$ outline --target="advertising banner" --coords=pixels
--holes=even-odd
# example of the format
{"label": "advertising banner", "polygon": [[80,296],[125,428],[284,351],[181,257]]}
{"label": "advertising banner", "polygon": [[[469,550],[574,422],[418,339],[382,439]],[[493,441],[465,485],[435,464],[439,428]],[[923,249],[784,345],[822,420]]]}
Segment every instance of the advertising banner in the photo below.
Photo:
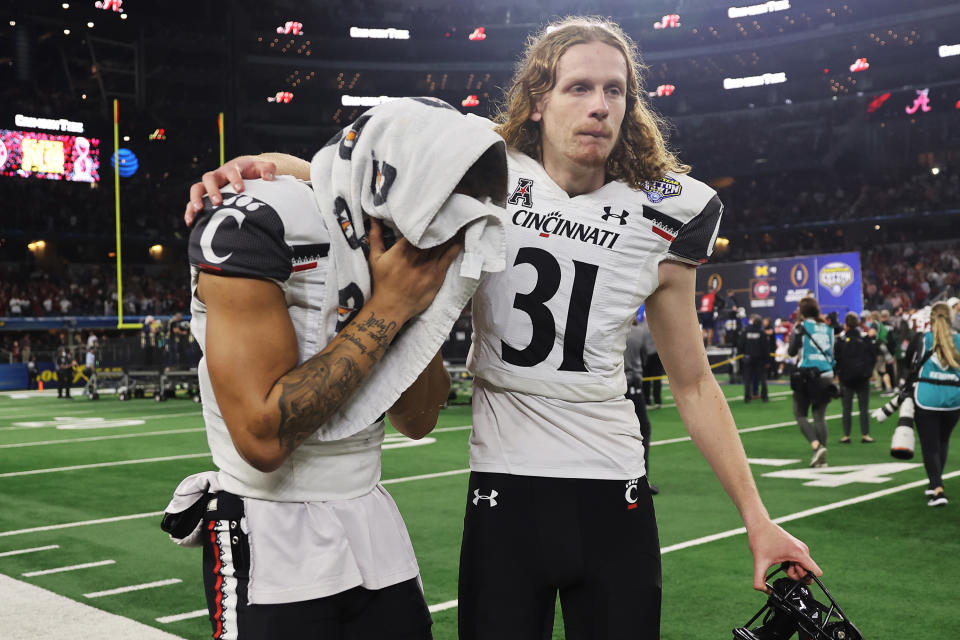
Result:
{"label": "advertising banner", "polygon": [[717,291],[728,298],[732,297],[738,306],[743,307],[748,315],[753,313],[772,318],[787,318],[796,310],[799,299],[811,294],[816,298],[824,315],[836,310],[841,320],[848,311],[862,313],[863,305],[860,257],[858,252],[852,252],[715,264],[706,264],[697,270],[697,302],[706,293]]}

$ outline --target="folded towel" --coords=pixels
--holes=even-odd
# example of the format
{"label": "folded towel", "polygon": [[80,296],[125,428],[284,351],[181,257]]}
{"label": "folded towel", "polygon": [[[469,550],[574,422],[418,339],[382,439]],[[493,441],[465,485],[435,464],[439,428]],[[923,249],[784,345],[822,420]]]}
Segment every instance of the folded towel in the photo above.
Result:
{"label": "folded towel", "polygon": [[[425,249],[443,244],[464,227],[464,249],[451,266],[432,305],[403,328],[371,375],[348,402],[314,435],[322,441],[342,439],[358,432],[375,422],[417,378],[440,348],[484,274],[505,269],[503,214],[506,195],[506,145],[485,120],[472,116],[464,116],[444,102],[429,98],[406,98],[392,101],[369,110],[315,154],[311,164],[311,181],[331,238],[330,263],[322,322],[330,339],[351,320],[371,294],[371,280],[367,261],[366,216],[378,218],[418,248]],[[481,200],[452,192],[470,170],[471,183],[487,184],[492,198]]]}

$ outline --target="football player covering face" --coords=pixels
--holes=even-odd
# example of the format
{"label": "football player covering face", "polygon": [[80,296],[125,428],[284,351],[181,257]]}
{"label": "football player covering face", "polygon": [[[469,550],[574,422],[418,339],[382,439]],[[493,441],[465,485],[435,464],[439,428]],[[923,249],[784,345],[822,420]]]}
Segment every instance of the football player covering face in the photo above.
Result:
{"label": "football player covering face", "polygon": [[[562,192],[542,183],[533,188],[537,211],[555,211],[585,228],[605,224],[619,234],[618,244],[583,256],[574,241],[517,227],[506,234],[513,270],[489,276],[474,299],[475,330],[479,319],[518,317],[521,321],[550,316],[554,312],[529,294],[541,284],[520,283],[513,292],[495,287],[496,278],[551,275],[554,262],[578,262],[576,273],[563,272],[575,282],[589,270],[591,287],[613,292],[621,282],[630,290],[624,295],[608,295],[604,304],[579,301],[590,309],[585,328],[610,324],[624,328],[636,309],[623,301],[645,298],[647,318],[685,426],[741,514],[754,560],[753,587],[765,591],[765,575],[770,566],[786,561],[791,579],[803,579],[808,571],[821,575],[806,546],[772,521],[759,496],[732,415],[706,358],[695,308],[695,266],[708,258],[722,208],[712,189],[685,175],[689,169],[670,154],[661,135],[662,122],[645,104],[637,77],[634,46],[615,23],[573,16],[533,39],[506,97],[506,108],[495,129],[507,141],[510,179],[523,178],[532,186],[543,170]],[[614,528],[630,548],[621,554],[614,544],[593,545],[609,557],[584,560],[606,594],[595,599],[584,582],[560,590],[566,627],[572,637],[613,637],[619,627],[657,638],[659,623],[660,585],[659,553],[636,553],[639,536],[610,521],[617,512],[650,520],[628,524],[645,534],[642,544],[656,546],[656,525],[649,493],[642,497],[642,452],[632,436],[633,406],[618,393],[607,393],[620,379],[603,379],[603,372],[618,370],[617,336],[595,334],[584,368],[564,369],[559,357],[568,351],[561,323],[543,361],[506,363],[497,347],[487,350],[486,372],[507,371],[499,390],[482,376],[475,389],[468,515],[483,527],[466,526],[461,558],[460,640],[543,637],[543,620],[552,623],[556,584],[531,585],[536,579],[551,580],[556,558],[570,556],[563,532],[583,526],[583,540],[611,540]],[[206,192],[216,203],[220,186],[256,177],[271,179],[275,173],[309,177],[309,163],[280,153],[234,159],[193,186],[185,217],[189,225]],[[554,485],[556,478],[583,481],[583,496],[611,495],[617,500],[583,499],[605,513],[602,518],[559,526],[553,518],[566,504],[553,511],[538,504],[544,496],[569,496]],[[511,380],[522,379],[527,388],[547,387],[558,376],[595,383],[598,402],[562,397],[586,386],[566,382],[550,388],[551,396],[518,389]],[[642,186],[665,180],[683,189],[656,200]],[[648,207],[654,220],[675,216],[676,228],[665,236],[645,220]],[[636,571],[622,560],[641,556],[655,559]],[[488,327],[486,344],[501,345],[505,336]],[[623,507],[625,485],[628,500],[644,497],[644,508]],[[583,470],[588,458],[598,467],[611,463],[598,473]],[[545,512],[550,525],[523,521]],[[611,594],[622,594],[630,605],[618,606]],[[507,445],[516,465],[502,463]],[[542,530],[552,535],[532,541],[526,539]],[[602,216],[622,210],[617,222]],[[556,354],[558,370],[551,369],[550,354]],[[549,570],[529,566],[544,559]],[[473,531],[473,543],[467,544],[467,529]],[[643,616],[635,615],[642,600]],[[481,612],[498,610],[493,618]]]}
{"label": "football player covering face", "polygon": [[604,185],[606,161],[617,142],[626,107],[627,65],[622,53],[610,45],[599,42],[572,45],[558,60],[555,86],[537,101],[530,116],[531,120],[540,124],[542,139],[542,164],[552,179],[572,196],[593,191]]}

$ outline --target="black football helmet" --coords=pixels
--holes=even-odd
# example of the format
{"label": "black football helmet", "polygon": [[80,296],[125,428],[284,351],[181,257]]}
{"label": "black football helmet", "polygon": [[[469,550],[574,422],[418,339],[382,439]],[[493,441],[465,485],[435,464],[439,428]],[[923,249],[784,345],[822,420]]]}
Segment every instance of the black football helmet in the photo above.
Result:
{"label": "black football helmet", "polygon": [[[743,627],[733,629],[734,640],[789,640],[796,632],[798,640],[863,640],[863,635],[847,617],[819,579],[811,574],[807,574],[821,589],[829,602],[829,607],[815,599],[806,584],[784,576],[771,583],[771,579],[777,574],[785,570],[785,564],[766,577],[766,583],[770,594],[766,604]],[[760,626],[749,628],[763,614]]]}

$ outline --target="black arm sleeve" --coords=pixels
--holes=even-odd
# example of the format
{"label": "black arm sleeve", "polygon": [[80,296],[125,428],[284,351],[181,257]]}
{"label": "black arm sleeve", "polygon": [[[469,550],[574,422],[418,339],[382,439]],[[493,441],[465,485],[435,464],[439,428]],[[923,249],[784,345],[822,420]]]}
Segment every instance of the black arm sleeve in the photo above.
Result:
{"label": "black arm sleeve", "polygon": [[683,225],[670,246],[669,254],[686,262],[694,264],[701,264],[707,261],[713,250],[713,243],[717,233],[723,210],[722,204],[718,196],[714,195],[700,213]]}
{"label": "black arm sleeve", "polygon": [[293,250],[284,240],[284,225],[278,213],[269,204],[250,196],[225,193],[223,203],[216,208],[207,200],[191,232],[188,251],[190,263],[203,271],[219,275],[274,279],[283,282],[291,276]]}

